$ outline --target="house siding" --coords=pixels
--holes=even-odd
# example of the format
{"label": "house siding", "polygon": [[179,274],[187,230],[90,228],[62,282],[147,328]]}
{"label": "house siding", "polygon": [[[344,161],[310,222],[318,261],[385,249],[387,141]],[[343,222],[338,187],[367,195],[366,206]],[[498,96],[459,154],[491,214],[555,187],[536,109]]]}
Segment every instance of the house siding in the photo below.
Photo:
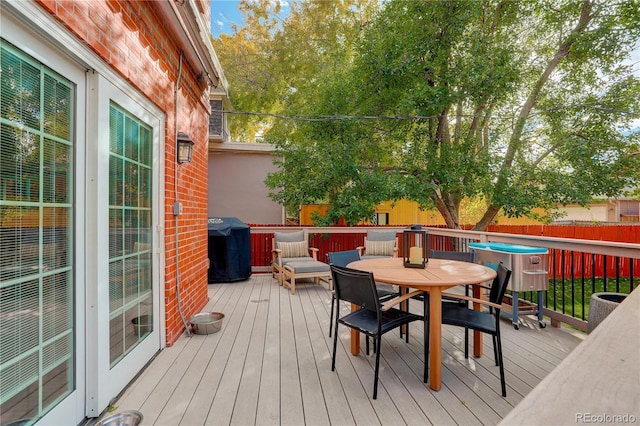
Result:
{"label": "house siding", "polygon": [[[183,214],[179,216],[178,235],[179,244],[180,292],[183,314],[187,318],[201,310],[207,302],[207,211],[208,157],[207,153],[209,110],[209,89],[198,81],[196,72],[187,59],[183,59],[177,102],[177,121],[176,116],[175,83],[178,79],[181,55],[176,36],[168,31],[156,2],[93,1],[63,1],[37,0],[38,4],[43,8],[80,40],[85,43],[115,71],[164,112],[166,118],[164,160],[165,221],[164,225],[165,245],[164,297],[166,324],[166,344],[170,347],[185,330],[178,310],[176,285],[177,271],[175,240],[175,219],[173,215],[173,201],[179,199],[183,206]],[[186,132],[195,143],[192,163],[178,166],[175,160],[175,130]],[[203,17],[209,22],[208,10]]]}

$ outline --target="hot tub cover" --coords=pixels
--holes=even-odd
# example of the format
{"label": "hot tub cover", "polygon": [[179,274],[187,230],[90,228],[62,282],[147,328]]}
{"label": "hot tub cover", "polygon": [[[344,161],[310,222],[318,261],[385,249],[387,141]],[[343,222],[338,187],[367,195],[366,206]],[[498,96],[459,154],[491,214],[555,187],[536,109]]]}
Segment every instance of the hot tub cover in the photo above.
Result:
{"label": "hot tub cover", "polygon": [[504,243],[494,242],[487,242],[485,243],[470,243],[469,246],[471,248],[500,251],[509,253],[532,254],[546,254],[548,249],[544,248],[536,247],[520,245]]}
{"label": "hot tub cover", "polygon": [[208,219],[208,252],[210,263],[208,278],[208,283],[238,281],[248,279],[251,275],[250,227],[235,217],[217,217]]}

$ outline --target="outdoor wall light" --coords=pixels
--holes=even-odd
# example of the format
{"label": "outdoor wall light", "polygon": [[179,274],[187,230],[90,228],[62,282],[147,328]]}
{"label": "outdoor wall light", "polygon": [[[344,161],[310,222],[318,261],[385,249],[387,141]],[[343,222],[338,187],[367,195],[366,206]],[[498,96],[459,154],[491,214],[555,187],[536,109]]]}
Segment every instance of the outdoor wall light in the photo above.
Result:
{"label": "outdoor wall light", "polygon": [[193,147],[195,144],[188,135],[180,131],[177,136],[177,162],[181,164],[186,163],[190,163],[192,160],[192,155]]}

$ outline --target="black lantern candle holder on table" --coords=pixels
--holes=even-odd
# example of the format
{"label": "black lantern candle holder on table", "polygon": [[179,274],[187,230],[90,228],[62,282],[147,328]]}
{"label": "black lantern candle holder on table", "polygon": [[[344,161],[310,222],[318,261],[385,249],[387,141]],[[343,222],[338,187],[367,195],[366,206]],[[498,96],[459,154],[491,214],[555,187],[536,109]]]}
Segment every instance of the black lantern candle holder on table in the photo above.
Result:
{"label": "black lantern candle holder on table", "polygon": [[412,225],[410,228],[403,231],[403,257],[404,267],[415,268],[424,268],[428,262],[428,235],[426,230],[422,230],[422,225]]}

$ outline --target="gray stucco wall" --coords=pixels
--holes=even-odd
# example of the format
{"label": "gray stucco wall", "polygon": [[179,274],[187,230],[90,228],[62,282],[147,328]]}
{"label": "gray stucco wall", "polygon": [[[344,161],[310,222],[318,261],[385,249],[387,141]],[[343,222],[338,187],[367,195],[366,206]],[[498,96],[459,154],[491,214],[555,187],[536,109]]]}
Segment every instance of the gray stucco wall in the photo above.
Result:
{"label": "gray stucco wall", "polygon": [[263,182],[268,173],[276,170],[273,161],[272,153],[267,151],[235,150],[223,150],[209,151],[209,184],[208,217],[236,217],[248,224],[283,224],[284,211],[282,206],[272,201],[268,196],[269,191]]}

